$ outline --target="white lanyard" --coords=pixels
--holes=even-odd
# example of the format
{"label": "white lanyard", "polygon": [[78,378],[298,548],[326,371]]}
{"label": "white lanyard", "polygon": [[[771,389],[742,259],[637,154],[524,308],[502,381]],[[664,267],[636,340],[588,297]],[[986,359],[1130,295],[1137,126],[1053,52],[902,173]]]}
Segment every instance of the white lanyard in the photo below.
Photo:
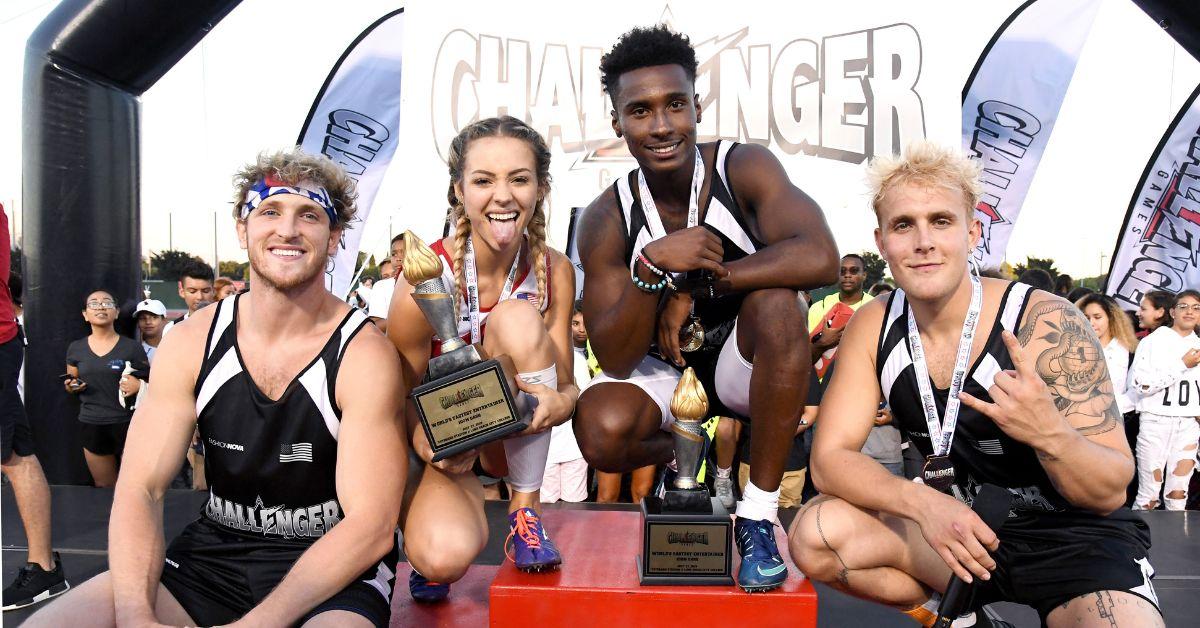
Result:
{"label": "white lanyard", "polygon": [[969,271],[972,288],[971,302],[963,325],[946,405],[945,421],[940,425],[919,332],[910,306],[907,322],[908,337],[923,410],[936,457],[948,455],[952,444],[960,406],[959,394],[963,387],[974,337],[982,305],[982,291],[980,278]]}
{"label": "white lanyard", "polygon": [[[469,317],[471,328],[471,345],[482,341],[478,287],[478,282],[472,238],[468,235],[464,259],[464,266],[468,304]],[[505,300],[510,297],[513,290],[516,275],[521,257],[521,249],[519,248],[500,295],[497,303]]]}
{"label": "white lanyard", "polygon": [[[656,205],[645,178],[643,170],[639,168],[638,175],[639,193],[647,223],[647,228],[651,237],[651,241],[664,237],[666,233]],[[699,193],[702,186],[704,175],[704,164],[698,147],[695,153],[695,162],[689,198],[688,213],[686,228],[697,226],[699,222]]]}

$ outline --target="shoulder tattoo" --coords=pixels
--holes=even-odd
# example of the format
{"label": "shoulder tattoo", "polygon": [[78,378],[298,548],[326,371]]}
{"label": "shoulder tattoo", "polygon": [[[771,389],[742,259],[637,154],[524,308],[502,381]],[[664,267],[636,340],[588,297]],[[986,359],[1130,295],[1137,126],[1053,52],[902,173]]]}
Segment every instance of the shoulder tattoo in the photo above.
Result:
{"label": "shoulder tattoo", "polygon": [[1037,340],[1042,348],[1036,359],[1035,368],[1051,391],[1056,407],[1085,437],[1110,431],[1121,425],[1123,421],[1116,404],[1113,385],[1108,373],[1102,348],[1089,323],[1073,305],[1059,300],[1047,300],[1033,305],[1026,316],[1025,324],[1018,330],[1017,337],[1022,346],[1028,346],[1031,341]]}

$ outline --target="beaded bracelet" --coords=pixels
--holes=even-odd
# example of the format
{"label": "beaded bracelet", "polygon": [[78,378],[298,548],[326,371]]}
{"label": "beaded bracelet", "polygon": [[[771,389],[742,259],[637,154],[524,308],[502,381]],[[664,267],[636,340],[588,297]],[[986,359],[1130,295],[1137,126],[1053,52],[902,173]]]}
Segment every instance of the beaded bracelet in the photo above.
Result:
{"label": "beaded bracelet", "polygon": [[652,273],[663,278],[668,289],[675,291],[676,287],[672,277],[672,274],[664,271],[657,266],[643,253],[639,252],[637,260],[640,263]]}
{"label": "beaded bracelet", "polygon": [[653,294],[658,292],[668,285],[668,279],[664,276],[661,281],[655,284],[650,284],[639,279],[636,273],[636,263],[631,269],[631,279],[636,287],[646,293]]}
{"label": "beaded bracelet", "polygon": [[650,272],[661,277],[665,277],[666,273],[651,262],[645,254],[639,252],[638,259]]}

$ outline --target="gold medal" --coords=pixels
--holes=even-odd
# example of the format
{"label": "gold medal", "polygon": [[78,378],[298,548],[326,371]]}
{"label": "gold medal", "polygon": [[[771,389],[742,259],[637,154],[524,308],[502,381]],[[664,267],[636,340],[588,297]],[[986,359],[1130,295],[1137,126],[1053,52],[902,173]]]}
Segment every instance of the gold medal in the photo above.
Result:
{"label": "gold medal", "polygon": [[683,352],[692,352],[700,349],[703,344],[705,336],[705,331],[697,316],[692,316],[680,331],[680,350]]}

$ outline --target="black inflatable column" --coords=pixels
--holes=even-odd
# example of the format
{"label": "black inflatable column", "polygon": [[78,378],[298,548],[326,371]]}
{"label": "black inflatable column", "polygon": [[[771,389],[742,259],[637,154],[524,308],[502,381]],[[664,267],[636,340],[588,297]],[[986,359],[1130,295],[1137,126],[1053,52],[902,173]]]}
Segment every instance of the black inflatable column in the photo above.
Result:
{"label": "black inflatable column", "polygon": [[27,43],[23,101],[23,182],[26,330],[29,342],[26,365],[25,401],[42,465],[51,483],[87,483],[88,477],[81,453],[75,410],[56,376],[63,371],[68,342],[87,333],[80,314],[87,293],[101,287],[112,292],[119,302],[140,298],[139,97],[237,5],[238,0],[190,0],[186,2],[162,2],[158,0],[64,0],[36,30]]}

